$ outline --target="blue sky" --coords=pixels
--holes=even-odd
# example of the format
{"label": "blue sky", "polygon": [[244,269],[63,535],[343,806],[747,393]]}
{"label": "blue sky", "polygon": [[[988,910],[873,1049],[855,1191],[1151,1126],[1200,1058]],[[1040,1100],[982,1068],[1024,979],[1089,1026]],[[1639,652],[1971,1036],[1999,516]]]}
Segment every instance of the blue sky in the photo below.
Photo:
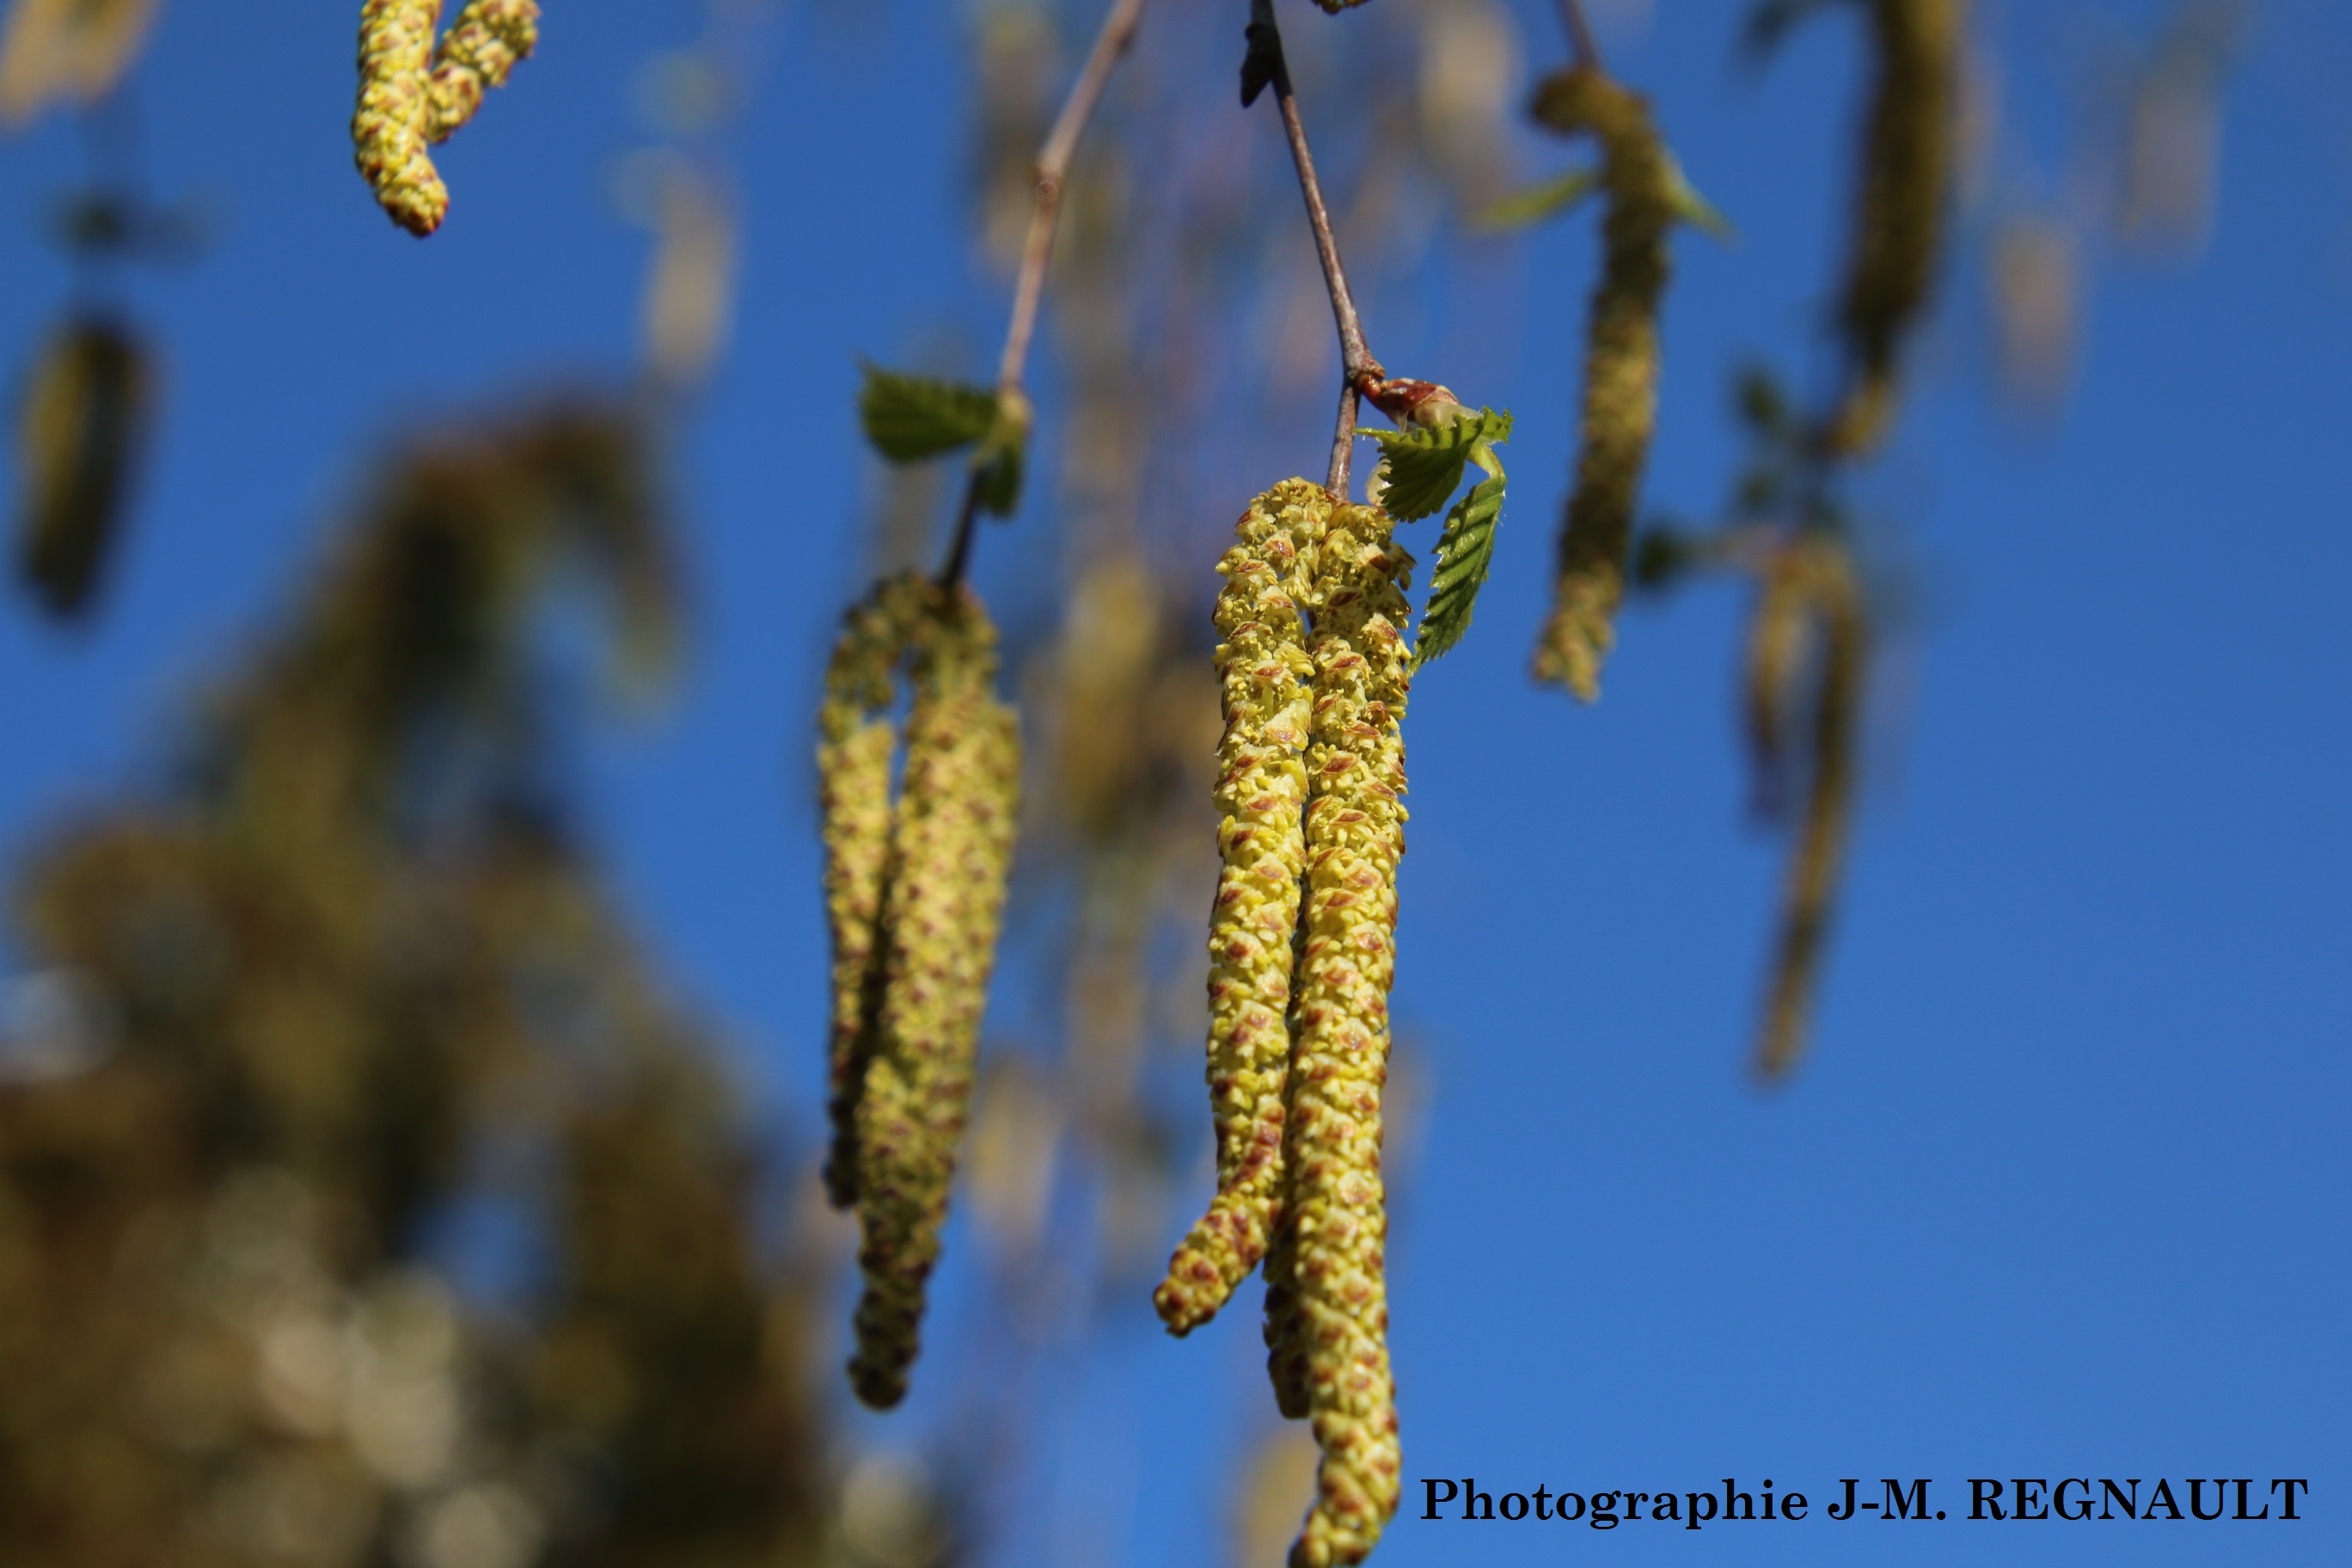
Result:
{"label": "blue sky", "polygon": [[[2193,268],[2103,261],[2087,292],[2072,397],[2053,421],[2021,422],[1990,395],[1975,262],[1954,275],[1904,431],[1860,493],[1901,531],[1923,587],[1909,699],[1883,711],[1811,1061],[1785,1092],[1759,1094],[1741,1071],[1780,851],[1746,826],[1729,700],[1742,594],[1706,585],[1630,614],[1605,702],[1585,711],[1524,680],[1570,439],[1591,224],[1570,220],[1528,242],[1517,329],[1464,370],[1477,399],[1515,409],[1514,504],[1475,634],[1420,683],[1409,728],[1413,812],[1396,1002],[1430,1089],[1390,1253],[1409,1503],[1376,1561],[1388,1565],[1569,1562],[2322,1563],[2352,1554],[2348,1206],[2352,1182],[2352,638],[2339,604],[2352,574],[2352,297],[2343,286],[2352,123],[2329,100],[2352,56],[2345,16],[2312,1],[2263,7],[2231,90],[2214,239]],[[136,86],[157,187],[212,197],[223,222],[208,255],[131,289],[169,360],[164,418],[129,552],[95,632],[60,639],[19,611],[0,615],[0,854],[152,763],[159,721],[293,584],[386,429],[580,372],[619,377],[632,363],[646,239],[611,218],[600,179],[635,141],[628,83],[646,54],[691,39],[692,6],[556,6],[541,54],[449,152],[450,224],[421,247],[388,229],[349,169],[350,7],[173,5]],[[854,574],[866,475],[850,425],[856,355],[893,351],[947,302],[977,300],[955,160],[966,86],[945,7],[902,1],[845,30],[788,7],[737,142],[747,222],[746,283],[731,355],[677,456],[700,634],[673,710],[593,748],[583,788],[619,883],[689,995],[730,1031],[765,1098],[807,1116],[824,958],[803,754],[818,657]],[[1682,247],[1652,500],[1703,515],[1738,458],[1722,376],[1754,352],[1803,364],[1841,229],[1854,77],[1849,23],[1822,22],[1759,85],[1726,69],[1732,5],[1662,0],[1646,32],[1611,35],[1612,62],[1652,92],[1687,168],[1742,229],[1737,247]],[[1103,1345],[1046,1377],[1045,1486],[1020,1561],[1190,1563],[1223,1549],[1234,1453],[1265,1424],[1250,1313],[1175,1345],[1138,1300]],[[2300,1524],[1805,1524],[1700,1531],[1416,1521],[1420,1478],[1475,1476],[1483,1489],[1698,1489],[1732,1475],[1826,1500],[1837,1477],[1933,1476],[1942,1502],[1972,1476],[2217,1476],[2311,1478]],[[0,150],[0,364],[22,365],[68,289],[34,220],[80,165],[72,128],[53,122]],[[2054,144],[2075,25],[2144,28],[2155,6],[2081,3],[2063,26],[2025,4],[1990,8],[2018,124]],[[1449,296],[1444,267],[1391,287],[1436,343],[1487,302]],[[1162,7],[1154,27],[1239,26],[1239,5]],[[1547,6],[1517,7],[1540,61],[1557,54]],[[1295,51],[1328,25],[1297,5]],[[1222,80],[1198,112],[1234,113]]]}

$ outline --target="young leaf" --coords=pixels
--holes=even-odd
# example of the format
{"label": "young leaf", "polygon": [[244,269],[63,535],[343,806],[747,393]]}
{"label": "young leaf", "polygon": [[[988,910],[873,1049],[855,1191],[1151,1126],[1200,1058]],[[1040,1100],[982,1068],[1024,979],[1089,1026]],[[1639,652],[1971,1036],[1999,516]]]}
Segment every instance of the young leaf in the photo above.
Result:
{"label": "young leaf", "polygon": [[1480,232],[1492,233],[1529,226],[1567,211],[1599,184],[1599,170],[1590,168],[1570,171],[1556,178],[1502,197],[1479,210],[1472,218],[1472,226]]}
{"label": "young leaf", "polygon": [[859,398],[859,412],[866,437],[882,456],[894,462],[910,462],[930,458],[988,437],[997,419],[997,397],[992,391],[948,381],[901,374],[867,364]]}
{"label": "young leaf", "polygon": [[1669,155],[1670,198],[1675,216],[1697,228],[1721,244],[1731,245],[1738,241],[1738,232],[1727,217],[1691,184],[1679,163]]}
{"label": "young leaf", "polygon": [[977,477],[979,507],[997,517],[1010,517],[1017,508],[1024,475],[1024,432],[1016,430],[1009,434],[992,433],[987,442],[973,455],[972,463]]}
{"label": "young leaf", "polygon": [[1387,487],[1381,505],[1398,521],[1412,521],[1435,514],[1458,487],[1465,466],[1478,449],[1510,437],[1511,415],[1482,407],[1475,416],[1467,414],[1437,426],[1392,431],[1360,428],[1355,433],[1377,440],[1384,449]]}
{"label": "young leaf", "polygon": [[1505,497],[1506,477],[1488,454],[1483,454],[1489,475],[1465,496],[1449,513],[1438,546],[1430,595],[1421,620],[1413,657],[1414,669],[1444,654],[1459,641],[1470,624],[1475,600],[1491,565],[1496,529]]}

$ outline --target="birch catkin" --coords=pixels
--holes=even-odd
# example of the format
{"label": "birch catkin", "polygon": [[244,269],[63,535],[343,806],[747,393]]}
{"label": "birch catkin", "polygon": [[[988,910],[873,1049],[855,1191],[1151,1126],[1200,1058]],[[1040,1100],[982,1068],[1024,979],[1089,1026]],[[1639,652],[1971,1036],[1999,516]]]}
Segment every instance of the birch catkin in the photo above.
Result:
{"label": "birch catkin", "polygon": [[16,557],[19,576],[49,615],[72,618],[88,610],[110,563],[128,496],[147,439],[154,380],[147,350],[128,329],[100,317],[74,320],[43,352],[24,402],[20,424],[19,470],[22,493]]}
{"label": "birch catkin", "polygon": [[427,153],[429,69],[440,0],[366,0],[362,12],[359,61],[360,96],[352,128],[356,163],[384,210],[399,226],[420,237],[433,234],[446,216],[448,195]]}
{"label": "birch catkin", "polygon": [[445,141],[474,117],[488,89],[504,86],[516,63],[530,55],[537,43],[540,7],[536,0],[468,0],[435,49],[428,88],[427,136],[434,144]]}
{"label": "birch catkin", "polygon": [[1591,68],[1577,68],[1556,74],[1539,89],[1533,110],[1537,120],[1565,133],[1591,132],[1600,143],[1606,208],[1602,272],[1592,299],[1588,332],[1580,457],[1559,545],[1555,605],[1538,641],[1534,668],[1538,679],[1559,681],[1586,702],[1598,699],[1600,669],[1614,640],[1613,618],[1621,601],[1640,484],[1654,425],[1659,360],[1657,316],[1669,275],[1667,238],[1675,216],[1675,169],[1643,100]]}
{"label": "birch catkin", "polygon": [[1857,731],[1868,656],[1868,627],[1862,593],[1850,562],[1841,548],[1824,538],[1790,546],[1796,557],[1790,566],[1819,637],[1817,684],[1811,712],[1810,773],[1805,814],[1784,887],[1782,916],[1757,1058],[1757,1070],[1767,1078],[1784,1076],[1802,1052],[1849,822]]}
{"label": "birch catkin", "polygon": [[[1307,1405],[1321,1455],[1316,1503],[1290,1558],[1294,1568],[1362,1563],[1397,1507],[1401,1459],[1388,1345],[1384,1261],[1387,1226],[1381,1166],[1381,1095],[1385,1086],[1405,780],[1401,727],[1409,685],[1403,589],[1412,562],[1391,540],[1391,520],[1376,508],[1335,506],[1316,576],[1305,907],[1295,1004],[1296,1032],[1286,1142],[1289,1197],[1285,1220],[1288,1323],[1276,1319],[1277,1361],[1303,1351]],[[1276,1380],[1298,1378],[1296,1360]]]}
{"label": "birch catkin", "polygon": [[1759,568],[1759,594],[1748,630],[1747,664],[1743,675],[1742,713],[1751,770],[1751,800],[1759,816],[1776,819],[1780,813],[1787,764],[1786,737],[1790,722],[1793,681],[1806,658],[1811,628],[1810,595],[1796,551],[1776,550]]}
{"label": "birch catkin", "polygon": [[863,1237],[859,1257],[866,1286],[856,1313],[856,1352],[848,1366],[855,1393],[871,1407],[887,1408],[902,1399],[918,1346],[926,1283],[939,1255],[940,1235],[972,1084],[972,1058],[1001,920],[1017,804],[1019,748],[1013,715],[993,697],[995,633],[976,601],[960,590],[939,597],[919,636],[916,700],[908,721],[906,773],[880,929],[887,946],[876,1045],[857,1110],[856,1183]]}
{"label": "birch catkin", "polygon": [[139,55],[153,22],[157,0],[16,0],[0,37],[0,124],[20,125],[58,102],[92,103],[112,91]]}
{"label": "birch catkin", "polygon": [[876,940],[889,858],[892,829],[891,772],[898,733],[888,713],[896,670],[909,648],[929,588],[911,573],[888,578],[850,612],[828,668],[818,756],[822,830],[825,856],[824,889],[832,951],[832,1010],[828,1087],[833,1142],[823,1173],[833,1205],[845,1208],[856,1200],[857,1108],[872,1056],[881,993],[883,948]]}
{"label": "birch catkin", "polygon": [[1307,679],[1311,673],[1300,604],[1333,508],[1328,491],[1306,480],[1291,480],[1258,497],[1236,525],[1237,541],[1218,565],[1224,581],[1214,613],[1222,640],[1215,654],[1224,721],[1215,795],[1221,868],[1210,923],[1208,1079],[1217,1147],[1217,1191],[1210,1207],[1176,1250],[1154,1302],[1164,1322],[1180,1335],[1210,1320],[1265,1254],[1282,1197],[1284,1094],[1291,1048],[1287,1012],[1306,851],[1301,817],[1307,792],[1304,762],[1309,722]]}
{"label": "birch catkin", "polygon": [[1852,247],[1840,309],[1853,362],[1853,381],[1829,433],[1836,449],[1855,454],[1876,445],[1893,411],[1902,342],[1932,294],[1950,178],[1965,7],[1963,0],[1871,0],[1870,12],[1878,71],[1864,138]]}

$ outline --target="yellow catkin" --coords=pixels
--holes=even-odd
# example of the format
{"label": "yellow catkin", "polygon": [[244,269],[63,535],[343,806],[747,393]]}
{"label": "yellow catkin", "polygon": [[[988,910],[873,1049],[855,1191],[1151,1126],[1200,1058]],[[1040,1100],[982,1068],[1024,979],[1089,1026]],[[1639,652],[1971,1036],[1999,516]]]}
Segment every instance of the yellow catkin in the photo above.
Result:
{"label": "yellow catkin", "polygon": [[887,951],[877,1046],[858,1110],[857,1179],[865,1288],[856,1312],[856,1352],[848,1365],[853,1390],[869,1406],[887,1409],[903,1398],[918,1348],[926,1283],[937,1259],[956,1156],[972,1091],[974,1050],[999,930],[1017,808],[1019,747],[1013,714],[993,697],[995,633],[975,600],[961,590],[939,600],[922,629],[891,876],[881,919]]}
{"label": "yellow catkin", "polygon": [[356,164],[386,213],[402,227],[420,237],[432,235],[446,215],[448,195],[427,153],[429,70],[440,0],[366,0],[362,14],[359,58],[360,95],[352,128]]}
{"label": "yellow catkin", "polygon": [[1758,816],[1775,819],[1780,813],[1793,681],[1804,661],[1809,642],[1811,607],[1804,574],[1795,552],[1777,549],[1759,567],[1759,593],[1748,631],[1741,707],[1751,771],[1751,799]]}
{"label": "yellow catkin", "polygon": [[537,43],[540,7],[536,0],[468,0],[435,48],[428,85],[426,135],[434,144],[445,141],[474,117],[488,89],[504,86],[516,64],[531,54]]}
{"label": "yellow catkin", "polygon": [[1215,652],[1224,724],[1218,752],[1219,877],[1211,916],[1207,1074],[1217,1146],[1217,1190],[1211,1205],[1176,1250],[1153,1300],[1170,1331],[1181,1335],[1211,1319],[1265,1255],[1282,1196],[1284,1090],[1291,1051],[1287,1013],[1306,852],[1302,818],[1307,797],[1309,662],[1301,604],[1333,506],[1328,490],[1301,479],[1278,485],[1255,500],[1236,524],[1236,542],[1218,564],[1224,582],[1213,615],[1222,640]]}
{"label": "yellow catkin", "polygon": [[155,0],[16,0],[0,42],[0,123],[22,124],[56,103],[90,103],[111,92],[138,55],[155,16]]}
{"label": "yellow catkin", "polygon": [[[1399,861],[1403,851],[1403,752],[1401,726],[1410,683],[1404,590],[1412,561],[1391,539],[1391,520],[1375,508],[1335,506],[1315,577],[1305,907],[1293,1006],[1296,1030],[1286,1132],[1288,1198],[1283,1224],[1287,1322],[1277,1321],[1276,1359],[1303,1352],[1306,1403],[1320,1451],[1317,1500],[1289,1560],[1295,1568],[1360,1563],[1371,1550],[1398,1503],[1401,1456],[1388,1345],[1384,1260],[1387,1228],[1381,1158]],[[1295,1361],[1276,1380],[1299,1378]]]}
{"label": "yellow catkin", "polygon": [[1534,666],[1538,679],[1559,681],[1584,701],[1597,700],[1601,668],[1614,640],[1613,619],[1622,598],[1636,504],[1654,424],[1659,362],[1657,315],[1669,274],[1668,236],[1675,217],[1674,166],[1643,100],[1592,68],[1577,68],[1556,74],[1539,89],[1533,110],[1538,121],[1565,133],[1591,132],[1600,143],[1606,209],[1602,272],[1592,299],[1587,339],[1580,456],[1559,545],[1554,608],[1539,637]]}
{"label": "yellow catkin", "polygon": [[126,329],[100,318],[72,321],[41,355],[21,409],[19,461],[22,493],[17,549],[18,574],[47,612],[62,619],[78,616],[89,607],[110,559],[134,471],[145,445],[154,381],[145,347]]}
{"label": "yellow catkin", "polygon": [[1834,448],[1849,454],[1865,451],[1880,440],[1893,413],[1902,342],[1932,295],[1948,202],[1965,16],[1964,0],[1871,0],[1869,10],[1878,71],[1864,141],[1853,237],[1840,310],[1853,363],[1853,383],[1829,433]]}
{"label": "yellow catkin", "polygon": [[1787,1074],[1802,1052],[1850,818],[1856,742],[1868,656],[1868,624],[1862,592],[1849,559],[1835,543],[1822,538],[1790,547],[1800,553],[1793,566],[1819,638],[1806,809],[1784,885],[1782,915],[1756,1061],[1759,1074],[1772,1079]]}
{"label": "yellow catkin", "polygon": [[929,589],[919,577],[907,574],[887,578],[849,613],[828,668],[818,752],[822,834],[825,854],[824,889],[832,952],[832,1006],[828,1086],[833,1142],[824,1169],[827,1193],[835,1206],[846,1207],[856,1199],[856,1112],[874,1045],[882,975],[877,932],[888,864],[893,819],[891,775],[898,732],[888,713],[896,670],[907,653]]}

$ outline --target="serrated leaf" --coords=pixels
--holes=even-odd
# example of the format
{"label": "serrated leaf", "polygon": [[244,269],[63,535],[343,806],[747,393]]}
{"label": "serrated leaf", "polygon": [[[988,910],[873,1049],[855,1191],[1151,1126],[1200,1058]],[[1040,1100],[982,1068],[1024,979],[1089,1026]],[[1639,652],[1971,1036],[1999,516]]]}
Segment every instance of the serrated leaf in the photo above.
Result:
{"label": "serrated leaf", "polygon": [[1412,659],[1415,670],[1445,653],[1459,642],[1470,625],[1475,601],[1491,566],[1496,528],[1505,498],[1506,478],[1497,465],[1452,509],[1438,543],[1429,597],[1422,616]]}
{"label": "serrated leaf", "polygon": [[1024,443],[1022,433],[1016,432],[1007,437],[992,436],[972,458],[978,506],[993,516],[1010,517],[1017,508],[1024,472]]}
{"label": "serrated leaf", "polygon": [[1386,488],[1382,506],[1398,521],[1412,521],[1435,514],[1458,488],[1465,467],[1478,448],[1508,439],[1513,420],[1508,413],[1482,408],[1475,415],[1465,413],[1433,426],[1389,431],[1360,427],[1356,433],[1380,442],[1386,460]]}
{"label": "serrated leaf", "polygon": [[997,422],[998,398],[991,390],[940,379],[906,375],[867,364],[859,397],[860,418],[866,438],[884,458],[895,462],[911,462],[931,458],[986,437]]}
{"label": "serrated leaf", "polygon": [[1481,232],[1493,233],[1533,226],[1565,212],[1598,186],[1600,175],[1596,168],[1574,169],[1558,177],[1500,198],[1472,215],[1472,226]]}

